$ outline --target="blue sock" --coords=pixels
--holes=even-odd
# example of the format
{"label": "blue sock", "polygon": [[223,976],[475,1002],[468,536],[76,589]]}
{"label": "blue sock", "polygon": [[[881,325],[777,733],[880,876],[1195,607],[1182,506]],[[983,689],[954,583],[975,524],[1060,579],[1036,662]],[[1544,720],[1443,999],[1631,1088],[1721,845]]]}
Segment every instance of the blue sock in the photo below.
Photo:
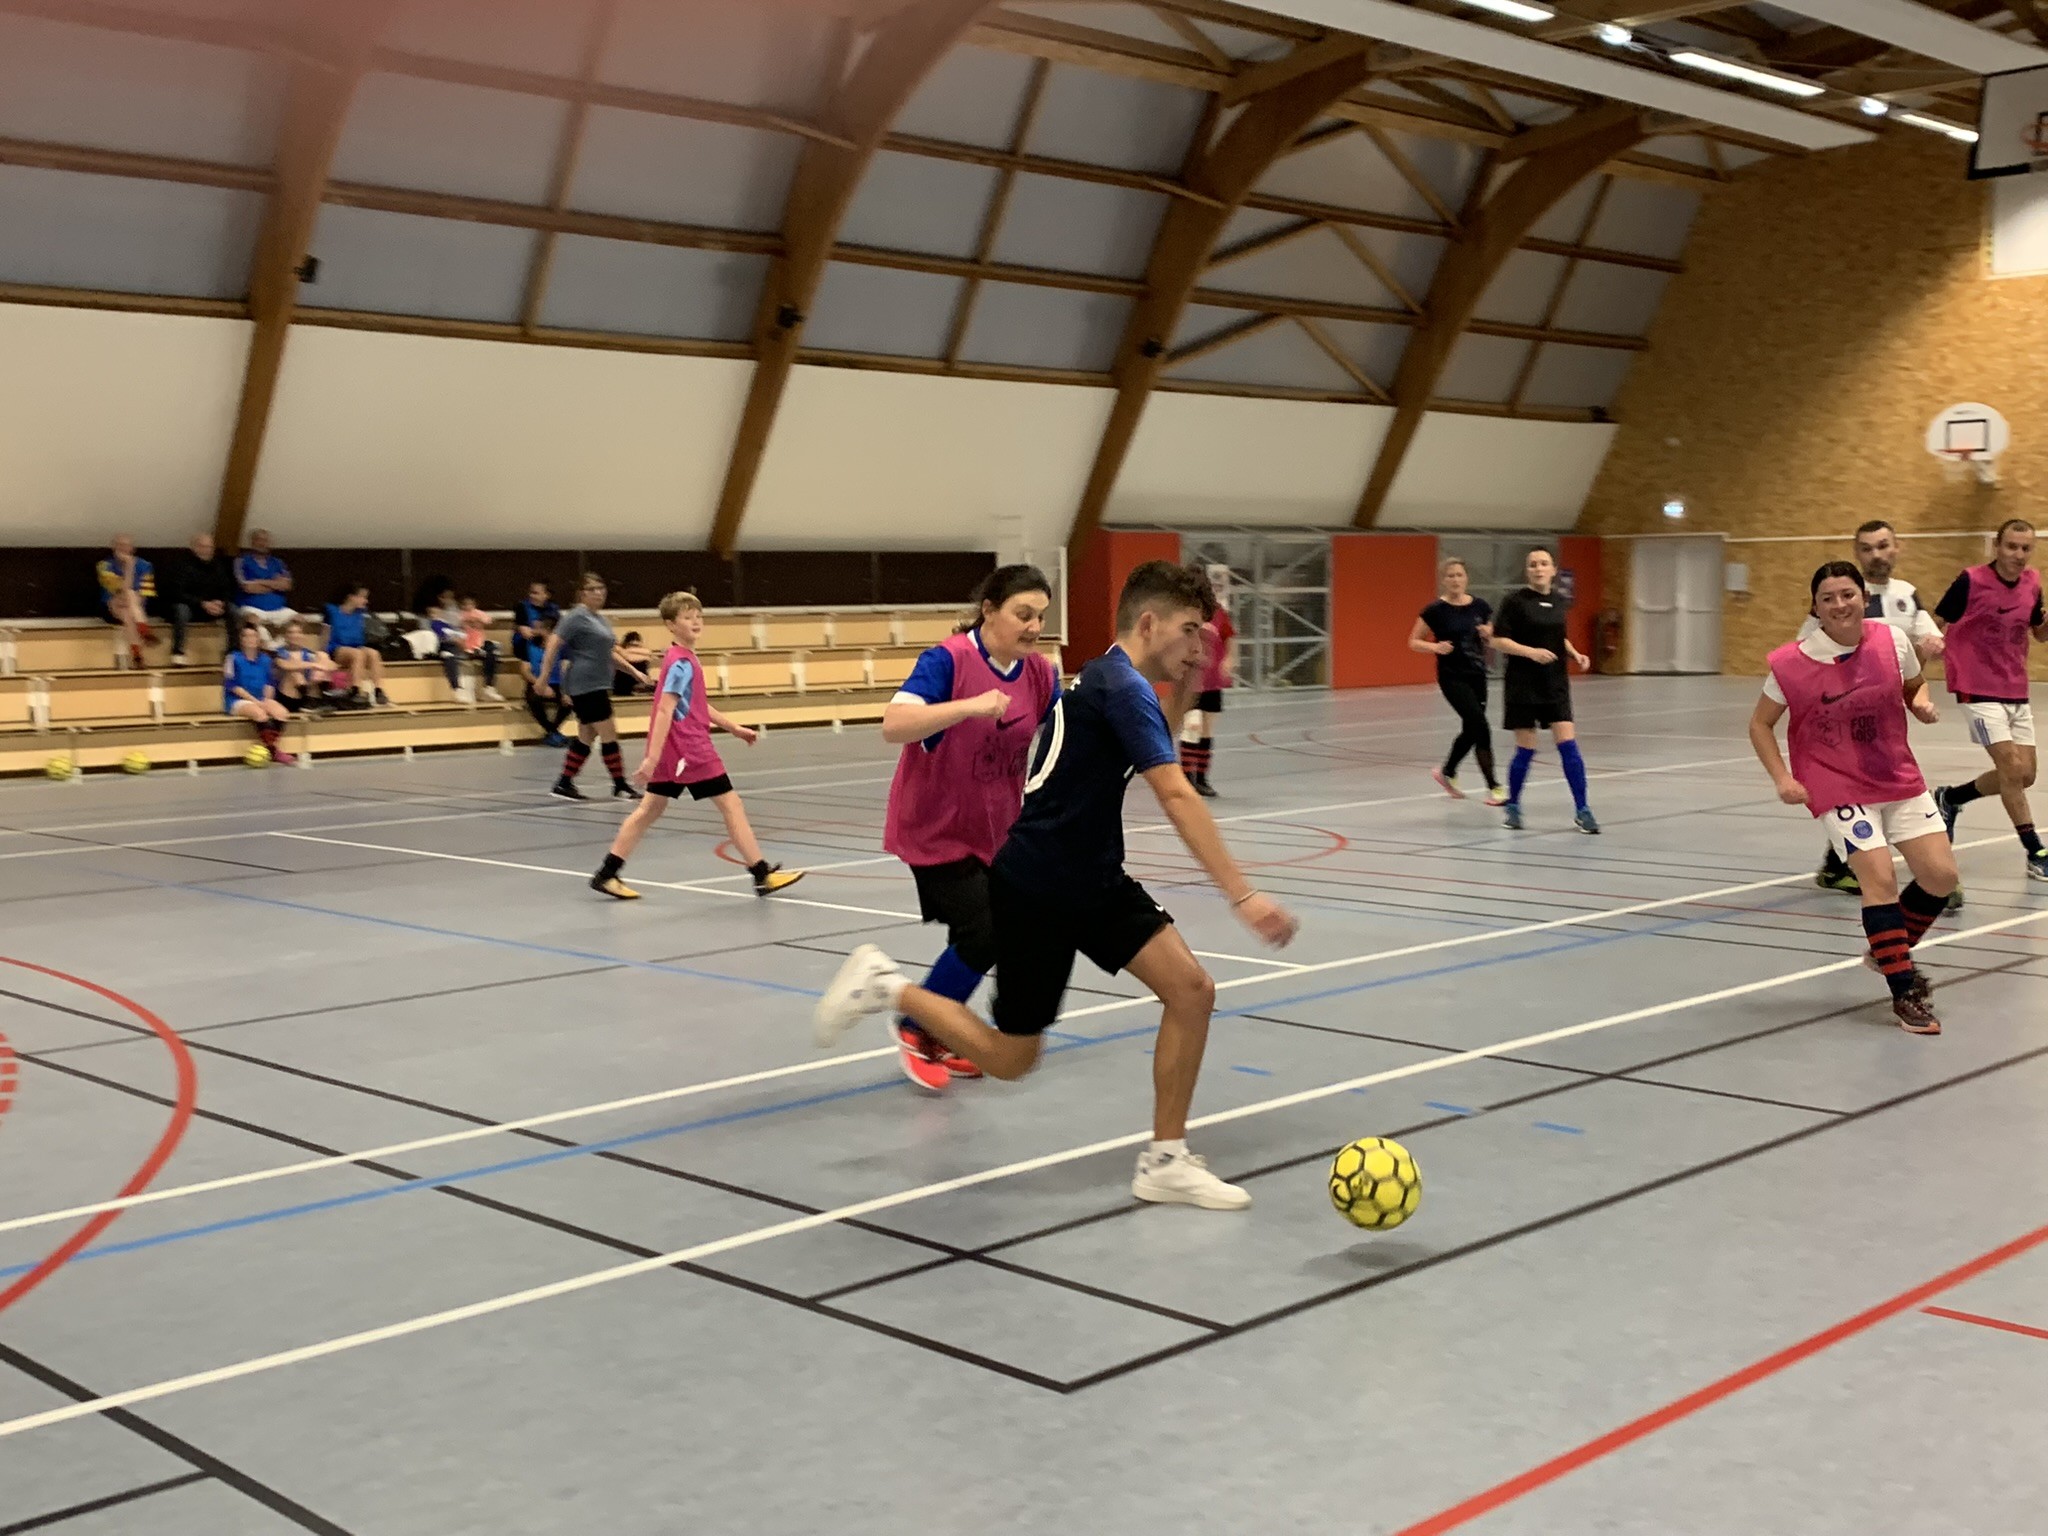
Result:
{"label": "blue sock", "polygon": [[1508,799],[1510,803],[1519,804],[1531,764],[1535,756],[1534,749],[1518,747],[1511,760],[1508,777]]}
{"label": "blue sock", "polygon": [[1558,751],[1563,771],[1573,796],[1576,808],[1581,811],[1587,809],[1587,778],[1584,763],[1577,743],[1575,739],[1558,743]]}
{"label": "blue sock", "polygon": [[983,979],[982,973],[973,969],[949,946],[934,963],[923,985],[926,990],[964,1004],[971,998]]}

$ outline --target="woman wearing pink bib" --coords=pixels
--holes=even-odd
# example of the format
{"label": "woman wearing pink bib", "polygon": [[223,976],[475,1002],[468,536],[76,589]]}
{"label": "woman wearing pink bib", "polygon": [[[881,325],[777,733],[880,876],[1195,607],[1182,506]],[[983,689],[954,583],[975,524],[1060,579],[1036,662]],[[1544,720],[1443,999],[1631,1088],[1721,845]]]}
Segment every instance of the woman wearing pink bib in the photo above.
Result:
{"label": "woman wearing pink bib", "polygon": [[[1806,638],[1781,647],[1769,656],[1769,674],[1748,729],[1752,746],[1786,804],[1803,805],[1824,822],[1832,846],[1858,878],[1871,961],[1887,980],[1900,1027],[1915,1034],[1938,1034],[1942,1027],[1931,1006],[1929,983],[1913,964],[1911,950],[1943,911],[1958,882],[1952,847],[1908,743],[1907,711],[1929,725],[1938,719],[1911,642],[1884,622],[1865,619],[1867,587],[1857,566],[1839,561],[1820,566],[1811,580],[1812,612],[1820,627]],[[1789,770],[1775,740],[1775,725],[1788,712]],[[1895,847],[1914,878],[1901,892],[1891,856]]]}
{"label": "woman wearing pink bib", "polygon": [[[1037,567],[1013,564],[993,571],[978,593],[974,615],[950,638],[924,652],[883,715],[882,737],[903,749],[887,802],[884,847],[911,867],[924,921],[946,923],[949,941],[924,984],[926,989],[965,1004],[995,961],[995,932],[988,891],[988,870],[1021,808],[1028,754],[1035,732],[1060,692],[1057,667],[1035,651],[1050,600],[1050,583]],[[911,1082],[930,1092],[942,1091],[954,1077],[979,1077],[978,1068],[945,1050],[909,1020],[897,1020],[900,1065]]]}

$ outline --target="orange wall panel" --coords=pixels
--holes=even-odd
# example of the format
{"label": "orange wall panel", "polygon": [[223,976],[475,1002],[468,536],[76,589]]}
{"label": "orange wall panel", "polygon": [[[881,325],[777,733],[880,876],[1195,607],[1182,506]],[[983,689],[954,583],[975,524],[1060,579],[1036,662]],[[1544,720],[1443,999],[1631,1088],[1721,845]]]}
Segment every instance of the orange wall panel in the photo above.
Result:
{"label": "orange wall panel", "polygon": [[1068,634],[1063,661],[1068,672],[1077,672],[1082,665],[1106,652],[1115,637],[1115,607],[1124,582],[1133,568],[1150,560],[1181,560],[1181,537],[1170,532],[1103,530],[1092,539],[1084,555],[1070,566],[1068,578]]}
{"label": "orange wall panel", "polygon": [[1589,657],[1595,654],[1595,632],[1598,614],[1605,605],[1603,598],[1603,540],[1594,536],[1570,535],[1559,539],[1558,562],[1560,570],[1573,572],[1574,590],[1573,603],[1567,618],[1567,632],[1571,643]]}
{"label": "orange wall panel", "polygon": [[1331,566],[1332,687],[1344,689],[1434,682],[1434,658],[1407,650],[1406,639],[1418,614],[1437,594],[1437,539],[1432,535],[1342,534],[1332,537]]}

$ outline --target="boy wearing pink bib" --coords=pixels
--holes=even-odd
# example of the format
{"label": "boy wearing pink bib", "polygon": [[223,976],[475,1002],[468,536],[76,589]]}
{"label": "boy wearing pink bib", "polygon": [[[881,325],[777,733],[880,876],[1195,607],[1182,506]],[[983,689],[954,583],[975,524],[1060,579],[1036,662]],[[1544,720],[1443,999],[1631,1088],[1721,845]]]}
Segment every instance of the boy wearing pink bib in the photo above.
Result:
{"label": "boy wearing pink bib", "polygon": [[755,729],[733,722],[709,705],[704,670],[693,648],[703,629],[703,609],[694,592],[676,592],[665,596],[658,609],[674,640],[661,662],[658,702],[652,716],[642,760],[632,779],[647,792],[628,817],[590,883],[595,890],[619,900],[637,899],[639,893],[619,879],[624,866],[641,838],[672,802],[686,793],[694,800],[710,800],[721,813],[731,844],[752,877],[757,894],[769,895],[803,879],[803,871],[786,871],[766,860],[710,735],[715,726],[751,747],[759,737]]}
{"label": "boy wearing pink bib", "polygon": [[2048,641],[2041,575],[2030,566],[2036,531],[2025,520],[2011,519],[1998,528],[1992,562],[1962,571],[1935,609],[1948,624],[1946,657],[1949,688],[1969,714],[1972,739],[1987,750],[1994,767],[1972,781],[1939,789],[1934,794],[1952,839],[1962,807],[1995,792],[2001,799],[2023,847],[2029,877],[2048,881],[2048,857],[2034,823],[2027,795],[2037,775],[2037,748],[2027,669],[2029,639]]}
{"label": "boy wearing pink bib", "polygon": [[[969,625],[923,653],[882,717],[883,739],[902,748],[888,800],[883,846],[911,867],[923,920],[946,924],[948,943],[925,982],[926,989],[965,1004],[997,955],[987,874],[1022,805],[1028,753],[1036,731],[1060,693],[1057,667],[1035,650],[1050,599],[1049,581],[1035,566],[1000,567],[983,583]],[[946,1051],[908,1019],[897,1019],[899,1062],[908,1080],[929,1092],[940,1092],[955,1078],[981,1075],[971,1063]]]}
{"label": "boy wearing pink bib", "polygon": [[[1837,560],[1817,569],[1811,587],[1817,629],[1769,655],[1769,674],[1748,730],[1753,747],[1785,803],[1804,806],[1825,825],[1831,847],[1857,876],[1871,961],[1887,979],[1899,1025],[1911,1033],[1939,1034],[1927,981],[1912,963],[1911,950],[1944,909],[1958,881],[1950,841],[1909,746],[1906,712],[1929,724],[1937,720],[1911,640],[1882,621],[1866,619],[1867,587],[1857,566]],[[1788,713],[1789,769],[1776,744],[1775,725]],[[1891,856],[1895,848],[1915,878],[1900,891]]]}

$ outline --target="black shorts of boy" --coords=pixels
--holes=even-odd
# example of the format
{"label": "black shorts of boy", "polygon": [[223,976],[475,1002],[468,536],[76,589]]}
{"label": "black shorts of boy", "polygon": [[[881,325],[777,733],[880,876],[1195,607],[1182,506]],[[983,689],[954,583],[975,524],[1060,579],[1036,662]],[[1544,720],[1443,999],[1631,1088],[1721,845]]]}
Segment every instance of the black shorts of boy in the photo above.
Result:
{"label": "black shorts of boy", "polygon": [[1538,729],[1573,721],[1572,701],[1568,682],[1525,684],[1510,680],[1504,691],[1503,728],[1509,731]]}
{"label": "black shorts of boy", "polygon": [[981,860],[972,856],[943,864],[911,867],[924,922],[945,924],[950,945],[965,965],[984,974],[996,963],[995,927],[991,909],[989,869]]}
{"label": "black shorts of boy", "polygon": [[995,925],[996,987],[991,1020],[1003,1034],[1039,1036],[1057,1020],[1076,954],[1084,955],[1108,975],[1122,971],[1172,919],[1137,881],[1124,874],[1106,888],[1042,897],[1012,886],[997,869],[989,878],[991,914]]}
{"label": "black shorts of boy", "polygon": [[585,725],[596,725],[611,720],[614,714],[611,694],[606,689],[572,695],[569,701],[578,723]]}
{"label": "black shorts of boy", "polygon": [[682,797],[686,793],[695,801],[710,799],[735,791],[729,776],[722,774],[715,777],[686,784],[668,781],[652,782],[647,786],[648,793],[661,798],[673,800]]}
{"label": "black shorts of boy", "polygon": [[1222,690],[1207,690],[1198,694],[1194,706],[1197,711],[1204,714],[1214,714],[1221,713],[1224,707]]}

